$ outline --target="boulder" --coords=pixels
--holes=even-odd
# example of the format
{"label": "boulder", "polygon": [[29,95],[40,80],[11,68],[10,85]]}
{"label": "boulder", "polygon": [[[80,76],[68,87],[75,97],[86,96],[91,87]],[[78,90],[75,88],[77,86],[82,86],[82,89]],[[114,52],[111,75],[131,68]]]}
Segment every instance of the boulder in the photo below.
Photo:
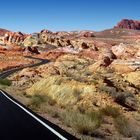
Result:
{"label": "boulder", "polygon": [[128,44],[121,43],[118,45],[112,46],[112,51],[116,56],[118,58],[125,59],[129,59],[134,57],[137,51],[137,47],[136,49],[135,47]]}
{"label": "boulder", "polygon": [[25,50],[26,54],[27,53],[40,54],[37,48],[35,47],[29,47],[31,46],[25,48]]}

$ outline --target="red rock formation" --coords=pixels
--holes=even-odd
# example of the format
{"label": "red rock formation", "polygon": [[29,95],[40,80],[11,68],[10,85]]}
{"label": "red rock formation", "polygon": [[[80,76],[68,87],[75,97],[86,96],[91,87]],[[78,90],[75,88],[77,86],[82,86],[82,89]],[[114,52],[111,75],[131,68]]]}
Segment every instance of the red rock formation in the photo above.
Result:
{"label": "red rock formation", "polygon": [[13,44],[20,45],[25,39],[28,35],[26,34],[24,34],[20,32],[6,32],[4,36],[4,43],[7,44]]}
{"label": "red rock formation", "polygon": [[136,20],[123,19],[123,20],[118,23],[117,26],[113,27],[116,28],[120,28],[129,29],[140,30],[140,21]]}

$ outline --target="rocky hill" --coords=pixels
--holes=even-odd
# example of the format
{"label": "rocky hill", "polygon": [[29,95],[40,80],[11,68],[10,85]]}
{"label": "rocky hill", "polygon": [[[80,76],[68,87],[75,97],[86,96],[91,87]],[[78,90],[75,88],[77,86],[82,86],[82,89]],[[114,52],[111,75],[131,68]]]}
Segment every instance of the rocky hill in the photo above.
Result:
{"label": "rocky hill", "polygon": [[3,40],[5,44],[16,45],[22,45],[22,44],[25,39],[25,38],[29,36],[30,35],[19,32],[5,32],[4,36],[2,37],[4,37]]}
{"label": "rocky hill", "polygon": [[140,30],[140,21],[136,20],[126,19],[124,19],[120,21],[117,25],[117,26],[114,27],[116,28],[120,28],[129,29]]}
{"label": "rocky hill", "polygon": [[29,56],[45,59],[49,59],[51,62],[38,67],[24,69],[16,73],[9,78],[12,82],[12,86],[4,88],[7,90],[15,97],[30,108],[49,120],[58,125],[78,138],[85,140],[96,139],[116,140],[116,138],[122,140],[139,140],[140,136],[140,75],[140,30],[138,30],[138,22],[132,21],[130,22],[125,20],[115,28],[106,30],[100,32],[96,32],[88,30],[67,32],[63,31],[59,32],[54,32],[47,30],[42,30],[41,32],[28,35],[20,32],[8,32],[3,35],[4,44],[0,48],[0,71],[34,63],[35,62],[22,56]]}

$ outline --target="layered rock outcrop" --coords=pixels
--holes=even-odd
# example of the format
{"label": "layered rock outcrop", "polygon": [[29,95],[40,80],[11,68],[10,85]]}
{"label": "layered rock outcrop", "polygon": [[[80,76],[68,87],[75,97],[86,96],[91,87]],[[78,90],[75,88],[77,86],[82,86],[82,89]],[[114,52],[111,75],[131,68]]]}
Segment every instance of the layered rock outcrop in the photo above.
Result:
{"label": "layered rock outcrop", "polygon": [[89,39],[89,38],[93,38],[94,37],[94,33],[89,31],[73,32],[52,32],[48,30],[43,30],[39,33],[33,34],[29,36],[25,39],[23,43],[25,47],[26,46],[36,46],[44,44],[47,45],[47,44],[52,45],[58,47],[64,47],[71,46],[75,48],[80,48],[84,49],[91,48],[93,46],[94,48],[93,39]]}
{"label": "layered rock outcrop", "polygon": [[7,44],[11,44],[15,45],[13,44],[18,45],[22,45],[23,42],[28,35],[26,34],[24,34],[20,32],[6,32],[4,36],[4,43]]}

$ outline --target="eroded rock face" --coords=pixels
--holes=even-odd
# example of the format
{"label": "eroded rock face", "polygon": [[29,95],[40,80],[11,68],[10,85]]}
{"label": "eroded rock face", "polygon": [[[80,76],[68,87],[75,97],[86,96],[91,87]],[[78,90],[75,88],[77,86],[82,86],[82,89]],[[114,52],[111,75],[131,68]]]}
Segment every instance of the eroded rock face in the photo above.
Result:
{"label": "eroded rock face", "polygon": [[25,47],[32,46],[37,46],[39,43],[39,37],[37,33],[35,33],[33,34],[28,36],[24,39],[23,43]]}
{"label": "eroded rock face", "polygon": [[115,28],[120,28],[129,29],[140,30],[140,21],[134,20],[124,19],[118,23],[116,27],[115,25]]}
{"label": "eroded rock face", "polygon": [[93,32],[87,32],[89,31],[83,32],[51,32],[44,30],[39,34],[40,41],[43,45],[43,43],[45,44],[49,44],[59,47],[66,47],[71,45],[72,46],[75,48],[89,49],[87,48],[94,46],[93,42],[89,41],[88,38],[90,38],[94,37]]}
{"label": "eroded rock face", "polygon": [[10,44],[21,45],[25,39],[28,35],[26,34],[24,34],[20,32],[6,32],[4,36],[4,43],[6,44]]}

